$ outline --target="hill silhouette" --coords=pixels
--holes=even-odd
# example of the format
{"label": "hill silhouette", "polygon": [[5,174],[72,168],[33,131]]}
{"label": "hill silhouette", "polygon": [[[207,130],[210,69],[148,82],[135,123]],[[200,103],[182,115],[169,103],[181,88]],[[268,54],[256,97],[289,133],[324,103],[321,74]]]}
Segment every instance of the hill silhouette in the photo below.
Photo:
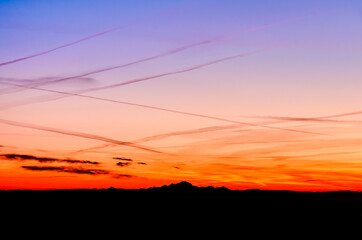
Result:
{"label": "hill silhouette", "polygon": [[83,189],[61,190],[0,190],[0,201],[7,206],[12,206],[21,211],[28,211],[27,206],[32,206],[31,210],[51,209],[51,211],[60,212],[78,211],[83,210],[89,215],[88,209],[101,209],[106,212],[122,214],[126,212],[153,212],[150,214],[159,214],[164,211],[170,214],[180,214],[217,215],[225,216],[230,213],[250,217],[263,217],[267,216],[282,217],[305,217],[348,218],[362,218],[362,192],[349,191],[307,192],[276,190],[260,190],[256,189],[244,190],[231,190],[225,187],[197,187],[186,181],[158,187],[153,187],[142,189],[119,189],[111,187],[107,189]]}

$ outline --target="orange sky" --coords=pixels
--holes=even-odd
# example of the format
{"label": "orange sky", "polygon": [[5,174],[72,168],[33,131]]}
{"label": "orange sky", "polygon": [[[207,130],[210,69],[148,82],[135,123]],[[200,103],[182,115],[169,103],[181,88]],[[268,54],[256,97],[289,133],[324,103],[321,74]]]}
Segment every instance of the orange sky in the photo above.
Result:
{"label": "orange sky", "polygon": [[76,11],[78,4],[71,1],[29,3],[0,3],[0,20],[6,24],[1,26],[0,59],[0,189],[109,188],[143,188],[183,181],[188,181],[197,186],[225,186],[232,189],[279,189],[313,191],[340,190],[362,190],[362,114],[361,73],[362,51],[361,14],[362,4],[352,0],[341,3],[323,0],[298,2],[271,1],[233,1],[142,1],[141,5],[128,0],[112,3],[92,1],[81,11]]}

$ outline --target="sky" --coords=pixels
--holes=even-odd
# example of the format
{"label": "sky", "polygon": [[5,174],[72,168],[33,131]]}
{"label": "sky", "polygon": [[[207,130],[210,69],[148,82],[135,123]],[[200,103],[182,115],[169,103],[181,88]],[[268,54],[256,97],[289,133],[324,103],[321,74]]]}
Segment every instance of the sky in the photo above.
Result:
{"label": "sky", "polygon": [[0,189],[59,189],[82,188],[144,188],[182,181],[187,181],[198,186],[223,186],[233,189],[276,189],[306,191],[350,190],[362,191],[362,81],[362,2],[358,0],[308,0],[298,1],[276,0],[105,0],[54,0],[0,0]]}

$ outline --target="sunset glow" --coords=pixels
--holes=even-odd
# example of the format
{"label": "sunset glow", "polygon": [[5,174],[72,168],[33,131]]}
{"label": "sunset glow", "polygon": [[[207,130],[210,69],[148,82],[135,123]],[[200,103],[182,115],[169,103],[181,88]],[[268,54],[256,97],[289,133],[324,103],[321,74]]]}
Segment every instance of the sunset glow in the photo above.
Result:
{"label": "sunset glow", "polygon": [[128,0],[122,1],[78,0],[72,1],[17,0],[0,2],[0,189],[61,189],[84,188],[145,188],[180,181],[187,181],[198,186],[223,186],[233,189],[268,189],[309,191],[346,190],[362,190],[362,1],[356,0],[253,1],[225,0]]}

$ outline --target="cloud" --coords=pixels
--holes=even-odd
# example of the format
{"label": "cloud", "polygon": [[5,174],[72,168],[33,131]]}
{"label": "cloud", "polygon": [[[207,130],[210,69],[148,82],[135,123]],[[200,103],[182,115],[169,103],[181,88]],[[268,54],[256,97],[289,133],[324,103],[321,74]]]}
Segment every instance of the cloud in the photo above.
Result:
{"label": "cloud", "polygon": [[79,167],[59,166],[44,166],[24,165],[26,166],[21,166],[23,169],[31,171],[51,171],[56,172],[67,173],[76,174],[97,176],[98,175],[107,175],[113,178],[119,179],[123,178],[127,178],[136,177],[136,176],[128,174],[114,173],[111,171],[102,169],[98,169]]}
{"label": "cloud", "polygon": [[132,161],[133,161],[133,160],[129,158],[119,157],[115,157],[112,159],[121,160],[120,162],[116,163],[117,166],[122,167],[130,166]]}
{"label": "cloud", "polygon": [[134,161],[132,159],[120,157],[114,157],[113,159],[125,161]]}
{"label": "cloud", "polygon": [[131,165],[131,162],[119,162],[115,165],[122,167],[125,167]]}
{"label": "cloud", "polygon": [[[118,166],[123,167],[130,166],[134,160],[129,158],[119,157],[114,157],[113,159],[119,160],[121,161],[115,164]],[[135,162],[138,164],[143,165],[147,165],[147,163],[143,162]]]}
{"label": "cloud", "polygon": [[110,172],[106,170],[98,169],[88,169],[80,167],[75,167],[59,166],[22,166],[23,169],[34,171],[49,171],[62,172],[80,174],[99,175],[106,175],[110,174]]}
{"label": "cloud", "polygon": [[23,161],[32,160],[37,161],[42,163],[45,162],[59,162],[75,164],[87,164],[98,165],[99,163],[100,162],[85,160],[79,160],[67,159],[63,159],[44,157],[39,157],[31,155],[17,154],[1,154],[0,157],[2,157],[6,159],[7,160],[14,160]]}
{"label": "cloud", "polygon": [[115,178],[127,178],[136,177],[134,175],[124,174],[112,174],[112,177]]}

